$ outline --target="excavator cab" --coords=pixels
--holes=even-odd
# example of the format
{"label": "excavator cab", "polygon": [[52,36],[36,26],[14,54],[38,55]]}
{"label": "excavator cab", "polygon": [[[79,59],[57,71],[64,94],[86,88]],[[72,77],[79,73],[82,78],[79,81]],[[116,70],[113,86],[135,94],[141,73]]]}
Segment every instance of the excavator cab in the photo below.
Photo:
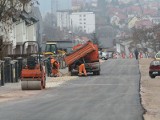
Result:
{"label": "excavator cab", "polygon": [[46,45],[45,49],[45,53],[43,54],[48,55],[53,55],[58,54],[58,50],[57,45],[55,42],[47,42]]}

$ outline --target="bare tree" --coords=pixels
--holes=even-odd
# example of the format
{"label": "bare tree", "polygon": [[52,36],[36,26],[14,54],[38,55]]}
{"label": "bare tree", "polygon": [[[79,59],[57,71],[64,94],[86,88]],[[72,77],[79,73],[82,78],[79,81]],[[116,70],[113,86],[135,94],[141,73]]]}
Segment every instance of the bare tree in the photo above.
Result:
{"label": "bare tree", "polygon": [[30,1],[30,5],[39,4],[37,0],[0,0],[0,22],[3,23],[4,23],[14,17],[19,17],[21,11],[23,11],[26,4],[28,4]]}
{"label": "bare tree", "polygon": [[153,28],[143,29],[138,29],[134,28],[132,29],[133,31],[133,42],[135,46],[139,44],[143,50],[144,48],[148,48],[152,49],[154,52],[158,52],[160,49],[160,25],[156,25],[156,26],[151,27]]}
{"label": "bare tree", "polygon": [[55,15],[51,13],[47,13],[44,18],[43,21],[43,34],[45,34],[48,39],[51,40],[60,40],[64,38],[64,32],[59,29],[55,26],[56,24],[56,16]]}
{"label": "bare tree", "polygon": [[[5,51],[6,45],[3,43],[5,42],[2,36],[4,35],[8,36],[8,34],[11,30],[13,26],[12,26],[15,21],[13,20],[18,20],[21,13],[24,9],[25,5],[29,3],[30,1],[30,5],[34,5],[35,3],[38,4],[37,0],[0,0],[0,34],[1,32],[0,37],[0,49],[1,59],[3,56],[4,52],[1,51]],[[6,37],[5,40],[7,39]]]}

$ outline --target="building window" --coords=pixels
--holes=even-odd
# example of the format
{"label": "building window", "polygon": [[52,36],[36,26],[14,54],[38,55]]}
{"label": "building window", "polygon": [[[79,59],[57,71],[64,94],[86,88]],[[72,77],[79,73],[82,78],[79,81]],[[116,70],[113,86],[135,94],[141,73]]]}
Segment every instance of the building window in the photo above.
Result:
{"label": "building window", "polygon": [[83,15],[83,17],[86,17],[86,15]]}
{"label": "building window", "polygon": [[86,28],[86,26],[83,27]]}
{"label": "building window", "polygon": [[80,21],[82,21],[81,17],[79,20]]}
{"label": "building window", "polygon": [[86,24],[86,22],[83,23]]}
{"label": "building window", "polygon": [[79,17],[82,17],[80,14]]}
{"label": "building window", "polygon": [[78,23],[81,24],[82,24],[82,22]]}
{"label": "building window", "polygon": [[84,20],[85,21],[86,21],[85,17]]}

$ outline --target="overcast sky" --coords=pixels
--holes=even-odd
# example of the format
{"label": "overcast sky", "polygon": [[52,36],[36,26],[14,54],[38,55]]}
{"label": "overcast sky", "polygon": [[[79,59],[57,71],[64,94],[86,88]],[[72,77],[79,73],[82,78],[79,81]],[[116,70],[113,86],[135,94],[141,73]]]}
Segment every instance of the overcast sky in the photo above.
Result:
{"label": "overcast sky", "polygon": [[42,14],[42,16],[48,12],[52,11],[51,10],[51,0],[38,0],[40,4],[39,7]]}
{"label": "overcast sky", "polygon": [[[42,14],[43,17],[47,12],[51,12],[51,0],[38,0],[40,4],[39,7]],[[71,0],[59,0],[60,3],[64,2],[63,3],[65,4],[61,5],[61,7],[59,5],[60,9],[62,7],[67,9],[68,6],[69,8],[70,4],[68,2]],[[84,0],[87,2],[92,1],[90,0]]]}

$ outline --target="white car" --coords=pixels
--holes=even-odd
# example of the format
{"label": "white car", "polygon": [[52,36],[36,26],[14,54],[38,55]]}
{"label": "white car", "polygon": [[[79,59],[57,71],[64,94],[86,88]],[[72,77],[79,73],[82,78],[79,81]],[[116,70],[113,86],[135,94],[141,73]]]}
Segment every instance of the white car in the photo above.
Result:
{"label": "white car", "polygon": [[100,59],[105,60],[109,59],[108,58],[108,53],[106,52],[101,52],[99,55]]}
{"label": "white car", "polygon": [[155,56],[155,58],[156,60],[160,60],[160,50]]}

